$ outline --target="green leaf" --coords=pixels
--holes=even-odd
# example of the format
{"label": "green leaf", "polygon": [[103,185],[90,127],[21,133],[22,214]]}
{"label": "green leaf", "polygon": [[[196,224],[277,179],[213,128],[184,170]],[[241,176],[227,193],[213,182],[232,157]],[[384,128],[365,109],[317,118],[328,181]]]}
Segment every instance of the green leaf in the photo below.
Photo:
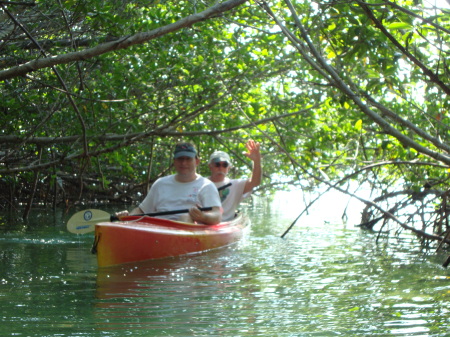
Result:
{"label": "green leaf", "polygon": [[413,29],[413,26],[407,23],[403,22],[395,22],[388,25],[387,26],[388,29],[396,30],[397,29],[405,29],[409,30]]}

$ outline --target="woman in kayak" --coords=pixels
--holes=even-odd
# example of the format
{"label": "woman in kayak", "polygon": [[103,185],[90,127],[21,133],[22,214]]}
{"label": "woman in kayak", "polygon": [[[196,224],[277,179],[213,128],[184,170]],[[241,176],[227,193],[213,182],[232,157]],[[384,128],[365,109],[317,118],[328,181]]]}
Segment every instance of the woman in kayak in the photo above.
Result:
{"label": "woman in kayak", "polygon": [[[188,142],[177,143],[174,151],[173,162],[176,172],[176,174],[157,179],[150,189],[146,197],[141,204],[130,212],[124,211],[116,213],[117,217],[136,214],[162,212],[180,209],[189,209],[189,217],[194,221],[210,225],[220,223],[222,216],[221,202],[217,189],[211,181],[196,173],[197,166],[201,163],[194,145]],[[175,215],[160,216],[172,220],[180,220],[180,215]],[[202,211],[198,207],[212,207],[211,211]],[[184,216],[183,221],[188,220]]]}

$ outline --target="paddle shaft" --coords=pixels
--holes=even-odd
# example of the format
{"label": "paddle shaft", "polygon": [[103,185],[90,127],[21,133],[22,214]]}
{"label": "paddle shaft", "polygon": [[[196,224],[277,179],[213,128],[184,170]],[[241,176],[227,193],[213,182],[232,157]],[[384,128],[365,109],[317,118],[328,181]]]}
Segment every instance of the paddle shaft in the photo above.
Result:
{"label": "paddle shaft", "polygon": [[[67,226],[68,231],[73,233],[80,234],[88,233],[94,231],[97,223],[109,221],[118,221],[126,217],[124,216],[119,218],[106,212],[99,210],[92,209],[79,212],[73,215],[68,221]],[[179,210],[156,212],[152,213],[140,214],[130,214],[133,216],[154,216],[152,217],[174,214],[184,213],[188,213],[190,209],[183,209]],[[206,207],[202,208],[198,208],[202,211],[207,211],[212,210],[212,207]]]}
{"label": "paddle shaft", "polygon": [[[180,210],[166,211],[152,213],[136,214],[130,214],[128,215],[139,216],[159,216],[177,214],[184,213],[188,213],[190,209],[184,209]],[[202,211],[208,211],[212,210],[212,207],[202,207],[204,208],[199,207],[198,209]],[[229,183],[225,185],[218,188],[218,191],[222,190],[232,185],[232,183]],[[115,215],[111,215],[111,221],[118,221],[121,219]]]}
{"label": "paddle shaft", "polygon": [[232,185],[232,183],[228,183],[228,184],[222,186],[218,188],[218,191],[220,191]]}
{"label": "paddle shaft", "polygon": [[[189,209],[180,209],[182,210],[165,211],[152,213],[136,214],[129,214],[129,216],[153,216],[151,217],[157,216],[170,215],[174,214],[187,213],[189,212]],[[204,211],[208,211],[212,210],[212,207],[204,207],[202,208],[198,208],[199,210]],[[118,221],[121,219],[120,218],[114,215],[111,215],[111,221]]]}

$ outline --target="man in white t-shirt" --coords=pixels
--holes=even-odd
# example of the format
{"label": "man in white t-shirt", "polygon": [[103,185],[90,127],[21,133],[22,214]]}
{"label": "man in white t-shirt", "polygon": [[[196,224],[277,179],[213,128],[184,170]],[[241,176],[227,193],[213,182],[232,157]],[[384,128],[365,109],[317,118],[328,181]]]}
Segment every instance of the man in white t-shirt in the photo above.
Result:
{"label": "man in white t-shirt", "polygon": [[[119,216],[147,213],[163,212],[183,209],[189,209],[189,216],[194,221],[210,225],[219,223],[221,220],[221,202],[217,189],[212,182],[196,173],[196,168],[201,163],[194,145],[190,143],[178,143],[175,148],[173,160],[174,166],[177,173],[173,175],[167,176],[157,179],[150,189],[147,195],[140,205],[129,213],[126,210],[115,214]],[[174,220],[180,220],[179,214],[161,216],[161,217]],[[212,211],[201,211],[198,207],[212,207]]]}
{"label": "man in white t-shirt", "polygon": [[231,160],[229,155],[222,151],[216,151],[210,155],[209,166],[211,173],[209,178],[216,186],[219,190],[223,210],[222,219],[226,221],[233,219],[235,216],[236,210],[242,200],[250,195],[254,187],[256,187],[260,185],[262,178],[262,172],[260,148],[260,144],[250,140],[246,145],[248,152],[244,154],[253,161],[253,166],[251,178],[247,179],[229,179],[227,175],[231,166]]}

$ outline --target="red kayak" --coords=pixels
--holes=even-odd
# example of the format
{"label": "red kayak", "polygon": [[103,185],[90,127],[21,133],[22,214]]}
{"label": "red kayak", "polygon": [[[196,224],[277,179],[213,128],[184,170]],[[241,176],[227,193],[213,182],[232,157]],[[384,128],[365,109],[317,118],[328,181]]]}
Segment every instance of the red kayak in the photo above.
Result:
{"label": "red kayak", "polygon": [[92,251],[97,253],[98,266],[102,267],[139,261],[177,256],[198,252],[202,252],[229,245],[237,241],[244,235],[244,230],[249,226],[249,218],[244,215],[239,215],[234,220],[214,225],[207,225],[187,223],[146,216],[132,216],[122,217],[120,222],[103,222],[95,225],[95,239]]}

